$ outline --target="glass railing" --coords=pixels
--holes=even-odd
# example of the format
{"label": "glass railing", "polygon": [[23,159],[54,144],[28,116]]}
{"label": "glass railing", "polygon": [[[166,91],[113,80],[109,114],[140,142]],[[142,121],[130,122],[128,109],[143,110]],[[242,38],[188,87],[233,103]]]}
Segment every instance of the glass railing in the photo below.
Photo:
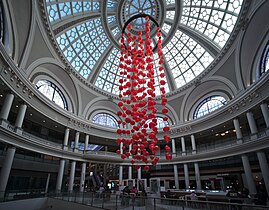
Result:
{"label": "glass railing", "polygon": [[34,189],[30,190],[23,190],[0,192],[0,202],[5,202],[9,201],[30,199],[42,197],[48,197],[54,199],[65,200],[63,201],[78,203],[83,205],[105,209],[118,209],[160,210],[166,209],[171,210],[191,210],[195,209],[212,210],[231,210],[235,209],[250,210],[268,210],[269,206],[266,202],[261,204],[256,198],[234,198],[223,196],[207,196],[205,195],[197,196],[192,201],[191,196],[181,196],[177,198],[161,198],[160,194],[132,193],[127,194],[125,193],[107,191],[99,192],[72,192],[50,193],[45,193],[44,189]]}
{"label": "glass railing", "polygon": [[88,150],[84,152],[86,153],[84,154],[94,154],[98,155],[111,156],[120,156],[118,154],[114,152],[100,151],[92,151]]}
{"label": "glass railing", "polygon": [[[204,144],[197,144],[196,148],[196,153],[199,153],[208,152],[220,149],[229,148],[233,146],[237,145],[237,141],[236,137],[231,137],[220,140],[214,142],[214,141]],[[41,145],[48,147],[56,148],[61,150],[63,147],[63,145],[52,141],[46,140],[35,135],[29,133],[25,131],[23,131],[22,136],[26,137],[29,142],[37,142]],[[265,130],[259,131],[254,139],[252,135],[243,136],[242,143],[246,143],[250,141],[256,141],[260,139],[260,138],[269,137],[268,133],[266,128]],[[81,154],[99,155],[112,156],[119,156],[119,155],[113,152],[97,151],[86,151],[78,150],[77,152]],[[178,151],[172,154],[176,157],[178,156],[189,155],[193,155],[193,152],[190,147],[186,148],[186,152]],[[160,158],[164,158],[165,154],[165,151],[160,151],[159,155],[157,154]],[[15,130],[14,126],[10,125],[8,127],[9,130],[14,132]],[[73,150],[72,148],[68,148],[67,152],[68,151],[72,152]]]}
{"label": "glass railing", "polygon": [[164,209],[173,210],[190,210],[194,209],[215,210],[219,209],[224,210],[240,209],[251,210],[262,210],[269,209],[269,206],[256,205],[255,200],[251,200],[246,201],[245,199],[237,198],[238,199],[227,198],[225,203],[222,198],[218,201],[210,201],[205,197],[207,196],[197,197],[197,200],[191,200],[184,196],[176,199],[172,199],[162,198],[155,194],[150,194],[142,196],[133,193],[127,194],[120,194],[108,192],[86,192],[82,193],[67,193],[49,194],[48,196],[52,198],[57,199],[64,200],[69,202],[73,202],[89,206],[96,207],[104,209],[128,209],[133,210],[137,209],[142,210],[160,210]]}
{"label": "glass railing", "polygon": [[31,134],[24,131],[23,130],[22,136],[25,137],[30,141],[37,142],[41,144],[42,145],[43,145],[55,148],[62,149],[62,145],[57,143],[51,142],[53,141],[48,141]]}

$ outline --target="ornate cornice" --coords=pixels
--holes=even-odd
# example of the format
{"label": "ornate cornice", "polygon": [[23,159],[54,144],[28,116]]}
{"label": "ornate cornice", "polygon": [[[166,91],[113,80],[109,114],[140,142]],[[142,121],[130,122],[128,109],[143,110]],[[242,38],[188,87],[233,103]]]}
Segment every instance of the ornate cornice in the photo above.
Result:
{"label": "ornate cornice", "polygon": [[17,76],[16,72],[9,67],[5,67],[3,70],[3,74],[11,76],[10,77],[10,81],[14,83],[17,88],[21,90],[22,93],[27,95],[29,99],[33,99],[32,98],[34,95],[34,93],[29,89],[27,84],[26,84]]}
{"label": "ornate cornice", "polygon": [[253,92],[252,92],[248,95],[246,96],[236,103],[231,107],[228,109],[229,113],[233,114],[232,113],[236,110],[236,111],[243,107],[245,107],[248,105],[246,104],[251,104],[251,103],[253,100],[254,99],[259,97],[259,93],[256,93],[255,91]]}
{"label": "ornate cornice", "polygon": [[188,125],[189,126],[183,126],[178,128],[172,129],[170,131],[170,135],[173,135],[186,133],[191,131],[192,130],[192,126]]}
{"label": "ornate cornice", "polygon": [[86,131],[89,131],[91,127],[90,125],[76,119],[70,118],[68,121],[68,127],[76,127]]}

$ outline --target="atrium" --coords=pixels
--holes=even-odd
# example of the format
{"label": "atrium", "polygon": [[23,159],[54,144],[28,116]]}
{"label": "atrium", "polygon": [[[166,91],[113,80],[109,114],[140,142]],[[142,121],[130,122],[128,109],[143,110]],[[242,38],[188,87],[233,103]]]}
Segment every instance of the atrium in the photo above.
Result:
{"label": "atrium", "polygon": [[[247,187],[252,198],[263,189],[269,194],[269,75],[269,23],[268,19],[269,1],[264,0],[72,0],[0,0],[0,53],[0,202],[10,192],[18,192],[40,190],[46,192],[89,192],[103,186],[113,192],[119,192],[127,186],[137,186],[138,190],[161,196],[170,189],[174,193],[191,191],[225,193],[232,188],[240,192]],[[148,171],[141,167],[137,170],[130,162],[130,158],[122,158],[123,150],[132,151],[132,145],[126,148],[116,142],[119,137],[117,130],[122,128],[122,117],[118,113],[123,109],[118,105],[122,100],[120,79],[127,79],[121,72],[121,37],[125,23],[134,16],[143,14],[149,15],[158,23],[161,29],[164,75],[160,74],[157,52],[153,53],[156,111],[159,149],[155,155],[159,158],[159,163],[150,166]],[[166,161],[166,143],[163,137],[163,129],[166,125],[170,128],[169,134],[172,159]],[[138,18],[131,22],[133,28],[129,32],[135,35],[144,29],[144,18]],[[162,84],[163,79],[168,113],[162,113]],[[151,25],[152,30],[151,37],[153,45],[157,45],[158,41],[156,27]]]}

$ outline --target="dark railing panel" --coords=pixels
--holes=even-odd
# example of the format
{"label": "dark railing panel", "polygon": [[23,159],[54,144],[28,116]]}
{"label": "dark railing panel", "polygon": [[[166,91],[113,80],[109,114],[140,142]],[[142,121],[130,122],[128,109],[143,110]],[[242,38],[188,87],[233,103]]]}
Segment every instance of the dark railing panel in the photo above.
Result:
{"label": "dark railing panel", "polygon": [[134,210],[161,210],[165,209],[170,210],[195,210],[193,209],[205,210],[269,210],[269,206],[263,206],[255,205],[253,200],[247,202],[241,201],[243,202],[236,203],[229,199],[228,202],[213,202],[206,199],[202,200],[190,200],[183,197],[179,199],[172,199],[160,198],[155,194],[148,194],[148,196],[138,196],[131,193],[127,195],[112,193],[108,191],[100,193],[96,192],[82,192],[84,193],[76,192],[69,192],[53,193],[45,194],[43,190],[41,189],[34,191],[17,191],[2,193],[0,191],[0,195],[5,196],[0,200],[3,202],[33,198],[35,198],[47,196],[54,199],[64,200],[64,201],[77,203],[89,206],[96,207],[104,209],[119,210],[123,209]]}

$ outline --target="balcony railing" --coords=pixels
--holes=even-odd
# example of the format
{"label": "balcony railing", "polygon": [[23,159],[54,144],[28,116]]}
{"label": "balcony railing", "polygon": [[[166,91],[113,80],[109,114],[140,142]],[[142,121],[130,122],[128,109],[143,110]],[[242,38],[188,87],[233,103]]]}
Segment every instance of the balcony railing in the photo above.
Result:
{"label": "balcony railing", "polygon": [[214,201],[210,201],[204,196],[195,200],[190,200],[186,197],[182,197],[175,199],[160,198],[155,194],[150,194],[142,196],[131,193],[129,194],[120,194],[108,192],[89,192],[79,193],[73,192],[75,193],[70,193],[50,194],[49,197],[64,200],[69,202],[73,202],[89,206],[96,207],[104,209],[129,209],[133,210],[137,209],[146,210],[148,209],[153,210],[165,209],[174,210],[185,210],[200,209],[207,210],[211,209],[213,210],[217,209],[224,210],[240,209],[245,210],[262,210],[269,209],[269,206],[255,205],[255,199],[251,199],[247,200],[239,198],[235,199],[227,198],[227,202]]}
{"label": "balcony railing", "polygon": [[[216,141],[212,141],[212,143],[208,144],[209,143],[203,144],[197,144],[196,148],[196,154],[201,154],[218,150],[220,151],[224,149],[231,148],[237,145],[238,145],[238,143],[236,138],[227,138],[220,140]],[[58,143],[53,142],[36,136],[25,131],[23,131],[21,135],[25,138],[27,142],[37,147],[44,147],[48,149],[49,148],[55,151],[55,150],[62,151],[63,147],[63,145]],[[266,128],[265,130],[261,131],[255,135],[244,136],[241,144],[258,141],[263,138],[269,137],[269,133]],[[117,157],[121,158],[116,153],[103,151],[86,151],[78,150],[77,153],[83,155],[83,154],[88,155],[95,155],[104,156]],[[190,147],[186,147],[186,152],[178,151],[174,153],[174,157],[179,157],[184,156],[195,155],[191,149]],[[16,130],[14,126],[10,125],[8,125],[6,129],[10,131],[11,132],[16,133]],[[165,151],[160,151],[159,155],[161,159],[164,159],[165,155]],[[65,151],[72,152],[73,152],[73,149],[69,148]]]}

